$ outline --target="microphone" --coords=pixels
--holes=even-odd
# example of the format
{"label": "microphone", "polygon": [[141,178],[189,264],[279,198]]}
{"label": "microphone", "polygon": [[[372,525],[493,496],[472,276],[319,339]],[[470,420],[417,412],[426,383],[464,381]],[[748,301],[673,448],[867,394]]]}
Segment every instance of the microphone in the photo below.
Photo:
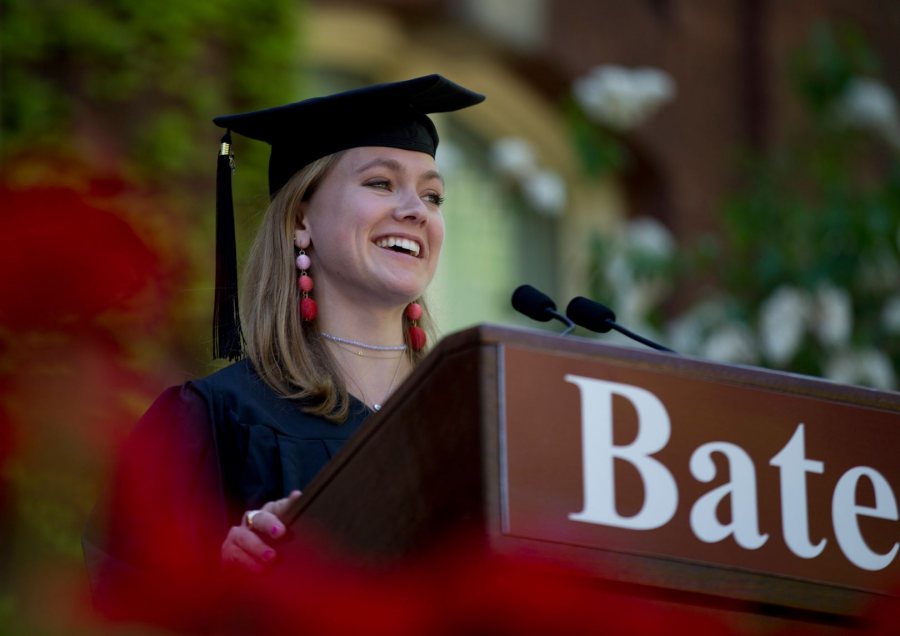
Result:
{"label": "microphone", "polygon": [[574,329],[575,325],[572,320],[558,312],[555,302],[548,296],[530,285],[522,284],[513,293],[511,300],[513,308],[517,311],[534,320],[541,322],[547,322],[554,318],[566,324],[566,329],[559,335],[566,335]]}
{"label": "microphone", "polygon": [[654,349],[671,353],[675,353],[674,351],[639,335],[616,323],[615,314],[609,307],[584,297],[579,296],[572,299],[565,310],[568,318],[578,325],[595,332],[604,333],[615,330],[632,339]]}

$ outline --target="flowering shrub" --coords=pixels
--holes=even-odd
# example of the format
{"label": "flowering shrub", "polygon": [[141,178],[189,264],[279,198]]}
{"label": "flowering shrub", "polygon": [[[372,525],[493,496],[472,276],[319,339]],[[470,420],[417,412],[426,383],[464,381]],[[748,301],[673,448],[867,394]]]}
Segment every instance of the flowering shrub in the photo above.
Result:
{"label": "flowering shrub", "polygon": [[675,83],[668,74],[661,70],[652,68],[642,68],[630,69],[615,65],[605,65],[594,68],[587,74],[577,79],[573,86],[573,93],[576,100],[592,120],[618,131],[627,131],[639,126],[665,103],[675,98]]}
{"label": "flowering shrub", "polygon": [[504,137],[495,141],[490,148],[490,157],[493,167],[500,176],[511,182],[531,208],[541,214],[552,217],[559,216],[564,210],[567,198],[566,186],[561,176],[555,172],[541,167],[538,162],[534,148],[527,140],[517,137]]}
{"label": "flowering shrub", "polygon": [[593,248],[594,258],[593,270],[590,275],[595,295],[611,305],[617,314],[617,321],[643,332],[655,332],[660,322],[659,306],[671,294],[673,287],[673,271],[676,259],[676,242],[668,229],[657,220],[646,217],[631,220],[607,236],[594,238]]}
{"label": "flowering shrub", "polygon": [[[669,246],[654,249],[658,265],[652,280],[645,277],[635,284],[634,270],[648,259],[630,240],[621,248],[622,236],[603,237],[596,255],[598,269],[604,271],[595,292],[612,300],[634,324],[656,326],[675,350],[725,362],[755,364],[885,389],[897,389],[900,360],[900,128],[896,98],[887,86],[872,79],[878,67],[870,51],[855,33],[821,27],[814,32],[810,45],[798,54],[794,66],[794,85],[807,114],[804,129],[793,131],[782,147],[746,162],[747,188],[733,196],[724,208],[724,235],[704,250],[682,250],[674,257]],[[675,289],[675,273],[708,282],[703,299],[666,323],[659,310]],[[638,222],[631,221],[623,233],[626,238]]]}
{"label": "flowering shrub", "polygon": [[639,68],[628,68],[616,65],[600,65],[575,80],[571,89],[572,96],[565,105],[565,114],[572,134],[573,142],[587,173],[593,175],[600,174],[621,168],[627,160],[627,152],[622,136],[641,125],[677,94],[674,80],[663,70],[645,67]]}

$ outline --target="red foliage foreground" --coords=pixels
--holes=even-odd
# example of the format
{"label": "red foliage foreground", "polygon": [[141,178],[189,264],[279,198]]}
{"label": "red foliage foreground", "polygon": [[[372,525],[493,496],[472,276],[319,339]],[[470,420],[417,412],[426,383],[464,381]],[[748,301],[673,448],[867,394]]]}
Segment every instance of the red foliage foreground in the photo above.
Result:
{"label": "red foliage foreground", "polygon": [[[571,572],[511,559],[482,555],[457,547],[419,561],[382,572],[355,570],[321,560],[311,549],[303,566],[288,572],[273,571],[262,575],[235,575],[199,576],[180,573],[142,588],[126,610],[190,633],[239,634],[306,634],[314,636],[345,634],[387,634],[398,636],[469,634],[603,634],[630,635],[683,634],[723,635],[760,633],[734,616],[726,620],[691,606],[663,602],[665,597],[648,598],[619,594]],[[895,634],[900,620],[900,602],[896,599],[884,603],[865,616],[865,625],[854,632],[871,636]],[[766,633],[797,634],[821,634],[821,625],[799,623]]]}
{"label": "red foliage foreground", "polygon": [[739,633],[726,624],[696,611],[601,590],[596,583],[573,574],[507,559],[481,556],[453,549],[446,554],[387,572],[353,571],[311,557],[301,570],[254,575],[189,576],[183,572],[134,589],[134,597],[120,596],[119,619],[134,615],[188,632],[229,633],[300,633],[312,635],[361,634],[423,635],[460,634],[604,634],[647,635],[665,633],[687,633],[722,635]]}
{"label": "red foliage foreground", "polygon": [[[576,572],[531,561],[485,554],[459,538],[385,570],[363,569],[344,558],[336,559],[332,544],[299,528],[289,545],[277,544],[283,560],[264,574],[225,572],[218,566],[218,548],[224,537],[219,511],[194,508],[192,513],[167,507],[165,493],[190,478],[170,452],[164,474],[152,467],[166,451],[163,439],[160,446],[144,446],[147,454],[134,455],[116,482],[124,496],[113,506],[122,521],[111,525],[117,535],[110,538],[109,547],[141,552],[133,562],[141,568],[136,572],[113,571],[101,599],[109,617],[126,620],[136,618],[191,633],[238,634],[303,634],[318,636],[345,634],[387,634],[398,636],[469,634],[611,634],[635,636],[669,633],[720,635],[759,633],[736,614],[726,615],[675,602],[664,595],[640,596],[627,594]],[[900,605],[896,602],[877,607],[859,633],[892,635],[900,620]],[[820,633],[816,624],[786,623],[781,633]]]}
{"label": "red foliage foreground", "polygon": [[3,206],[3,229],[0,240],[4,261],[0,274],[0,322],[12,331],[48,331],[77,329],[108,310],[123,310],[133,298],[161,277],[159,257],[117,213],[100,208],[90,200],[99,193],[80,192],[71,188],[50,186],[17,190],[0,185],[0,200]]}

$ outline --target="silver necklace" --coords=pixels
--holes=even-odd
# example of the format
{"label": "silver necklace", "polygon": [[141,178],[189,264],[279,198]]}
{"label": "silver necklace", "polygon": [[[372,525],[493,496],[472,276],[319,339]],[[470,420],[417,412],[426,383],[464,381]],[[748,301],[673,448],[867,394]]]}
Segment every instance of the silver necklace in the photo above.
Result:
{"label": "silver necklace", "polygon": [[373,359],[395,359],[404,356],[405,352],[401,351],[393,352],[369,352],[367,353],[357,347],[335,342],[331,343],[336,347],[349,353],[354,354],[359,357],[363,357]]}
{"label": "silver necklace", "polygon": [[[353,384],[357,388],[364,403],[371,404],[374,411],[380,411],[382,407],[382,403],[371,403],[360,385],[347,371],[343,364],[338,361],[338,363],[346,376]],[[390,382],[385,392],[384,399],[385,401],[390,395],[398,374],[402,362],[403,356],[398,356],[398,361]]]}
{"label": "silver necklace", "polygon": [[[399,370],[401,364],[402,356],[401,356],[395,368],[394,373],[389,384],[385,394],[384,399],[387,399],[390,395],[398,374]],[[379,403],[373,403],[372,407],[375,412],[380,411],[383,406]]]}
{"label": "silver necklace", "polygon": [[396,345],[374,345],[351,339],[339,337],[325,332],[320,332],[325,339],[344,344],[356,346],[365,349],[375,351],[404,351],[408,348],[406,344]]}

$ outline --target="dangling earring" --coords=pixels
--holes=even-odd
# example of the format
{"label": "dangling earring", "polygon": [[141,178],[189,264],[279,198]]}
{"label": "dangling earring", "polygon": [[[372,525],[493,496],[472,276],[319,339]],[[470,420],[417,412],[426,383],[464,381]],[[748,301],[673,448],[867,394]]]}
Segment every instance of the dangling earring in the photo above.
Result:
{"label": "dangling earring", "polygon": [[410,320],[411,324],[408,330],[409,339],[411,348],[415,351],[419,351],[425,348],[426,342],[426,335],[423,329],[418,326],[418,321],[421,317],[423,312],[421,305],[414,302],[408,305],[405,311],[406,317]]}
{"label": "dangling earring", "polygon": [[299,248],[299,253],[296,259],[296,266],[299,271],[298,280],[298,287],[301,294],[301,298],[299,304],[299,309],[302,321],[309,322],[313,321],[316,317],[317,313],[317,305],[315,300],[309,296],[309,292],[312,290],[314,285],[313,280],[307,271],[311,265],[311,260],[303,248]]}

